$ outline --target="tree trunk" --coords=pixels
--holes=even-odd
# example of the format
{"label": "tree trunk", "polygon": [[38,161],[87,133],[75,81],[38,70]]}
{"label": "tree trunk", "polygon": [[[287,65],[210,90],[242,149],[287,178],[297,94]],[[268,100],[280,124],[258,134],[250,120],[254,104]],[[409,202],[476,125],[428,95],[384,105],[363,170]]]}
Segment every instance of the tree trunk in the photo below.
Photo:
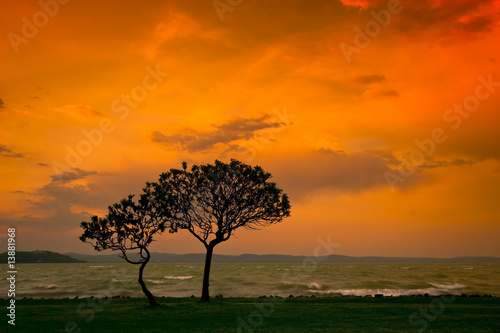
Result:
{"label": "tree trunk", "polygon": [[138,281],[142,288],[143,293],[145,294],[148,299],[150,305],[154,306],[158,305],[158,304],[154,298],[153,294],[148,290],[144,281],[143,280],[143,272],[146,265],[149,261],[150,256],[147,252],[148,256],[147,259],[143,262],[142,262],[140,267],[139,270],[139,276]]}
{"label": "tree trunk", "polygon": [[211,264],[212,256],[214,247],[210,245],[206,247],[207,251],[206,254],[204,272],[203,280],[202,293],[201,301],[209,301],[209,280]]}

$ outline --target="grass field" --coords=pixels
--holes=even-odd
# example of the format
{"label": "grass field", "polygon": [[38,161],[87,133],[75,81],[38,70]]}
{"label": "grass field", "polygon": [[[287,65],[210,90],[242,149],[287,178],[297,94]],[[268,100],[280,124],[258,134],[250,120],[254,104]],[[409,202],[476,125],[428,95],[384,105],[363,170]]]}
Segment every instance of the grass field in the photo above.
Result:
{"label": "grass field", "polygon": [[398,297],[390,298],[327,297],[323,298],[214,298],[208,303],[201,303],[198,298],[159,298],[160,307],[150,307],[145,298],[26,300],[16,300],[16,326],[7,324],[8,316],[4,316],[1,332],[101,332],[105,333],[122,332],[500,332],[500,298],[466,297],[447,298],[431,297]]}

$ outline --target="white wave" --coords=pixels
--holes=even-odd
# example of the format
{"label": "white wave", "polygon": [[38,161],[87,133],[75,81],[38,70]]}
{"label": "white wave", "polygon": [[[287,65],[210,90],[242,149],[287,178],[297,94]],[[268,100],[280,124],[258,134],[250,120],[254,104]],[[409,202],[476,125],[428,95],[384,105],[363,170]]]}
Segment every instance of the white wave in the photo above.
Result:
{"label": "white wave", "polygon": [[56,284],[49,284],[47,285],[38,285],[38,288],[43,289],[51,290],[52,289],[60,288],[60,286]]}
{"label": "white wave", "polygon": [[441,290],[452,290],[464,288],[467,287],[464,285],[455,283],[451,285],[446,285],[434,283],[429,283],[433,286]]}
{"label": "white wave", "polygon": [[312,289],[319,290],[321,286],[319,286],[321,285],[315,282],[313,282],[308,284],[307,283],[307,287],[310,289]]}
{"label": "white wave", "polygon": [[362,289],[364,288],[356,289],[339,289],[325,290],[323,291],[319,290],[309,289],[309,292],[313,293],[330,295],[328,294],[339,294],[345,296],[373,296],[379,294],[386,296],[407,296],[422,295],[427,294],[431,296],[437,296],[442,295],[451,290],[460,289],[466,286],[457,284],[453,285],[436,285],[432,284],[436,287],[432,288],[406,289]]}
{"label": "white wave", "polygon": [[165,279],[178,280],[184,280],[193,278],[193,276],[164,276]]}
{"label": "white wave", "polygon": [[155,284],[162,284],[165,282],[161,280],[149,280],[147,281]]}

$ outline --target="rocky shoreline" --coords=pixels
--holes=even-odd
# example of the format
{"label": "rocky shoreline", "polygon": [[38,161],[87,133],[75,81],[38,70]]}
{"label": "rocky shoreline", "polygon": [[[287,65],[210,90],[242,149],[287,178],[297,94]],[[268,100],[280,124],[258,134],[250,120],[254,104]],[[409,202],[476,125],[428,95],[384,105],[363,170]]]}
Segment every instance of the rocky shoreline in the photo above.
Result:
{"label": "rocky shoreline", "polygon": [[[500,298],[500,296],[496,296],[489,294],[465,294],[453,294],[431,295],[427,294],[411,295],[401,295],[395,296],[379,294],[362,296],[346,295],[330,295],[324,296],[308,295],[298,295],[296,296],[291,294],[287,296],[271,295],[263,295],[256,297],[227,297],[230,298],[245,298],[249,299],[262,298],[316,298],[320,299],[337,298],[354,298],[358,299],[363,298],[382,298],[386,299],[403,298],[434,298],[445,297],[468,298]],[[22,297],[21,300],[48,300],[61,299],[65,300],[76,299],[107,299],[130,298],[144,298],[142,297],[138,297],[115,295],[116,296],[93,297],[95,296],[78,297],[80,296],[59,298],[49,297],[42,297],[38,298],[28,297]],[[200,296],[190,295],[192,296],[180,297],[157,296],[156,299],[173,298],[195,298]],[[217,294],[211,298],[224,298],[223,294]],[[0,302],[6,299],[0,298]]]}

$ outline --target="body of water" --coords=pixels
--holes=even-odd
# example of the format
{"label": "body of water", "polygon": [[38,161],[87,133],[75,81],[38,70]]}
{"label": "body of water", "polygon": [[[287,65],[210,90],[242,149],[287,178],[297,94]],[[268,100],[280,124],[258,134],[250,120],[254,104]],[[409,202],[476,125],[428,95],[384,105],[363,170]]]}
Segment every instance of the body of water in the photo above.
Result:
{"label": "body of water", "polygon": [[[351,295],[362,296],[379,294],[396,296],[403,295],[481,294],[489,294],[500,297],[500,264],[334,264],[316,263],[300,264],[278,263],[216,263],[212,265],[210,290],[212,295],[222,294],[226,297],[243,297],[303,295],[330,296]],[[16,297],[50,298],[79,297],[143,296],[137,281],[139,266],[126,263],[85,263],[83,264],[16,264]],[[203,263],[149,263],[145,270],[144,281],[155,296],[177,297],[200,296],[201,292],[203,268]],[[0,298],[7,298],[8,283],[4,278],[0,283],[0,289],[5,291],[5,295]]]}

